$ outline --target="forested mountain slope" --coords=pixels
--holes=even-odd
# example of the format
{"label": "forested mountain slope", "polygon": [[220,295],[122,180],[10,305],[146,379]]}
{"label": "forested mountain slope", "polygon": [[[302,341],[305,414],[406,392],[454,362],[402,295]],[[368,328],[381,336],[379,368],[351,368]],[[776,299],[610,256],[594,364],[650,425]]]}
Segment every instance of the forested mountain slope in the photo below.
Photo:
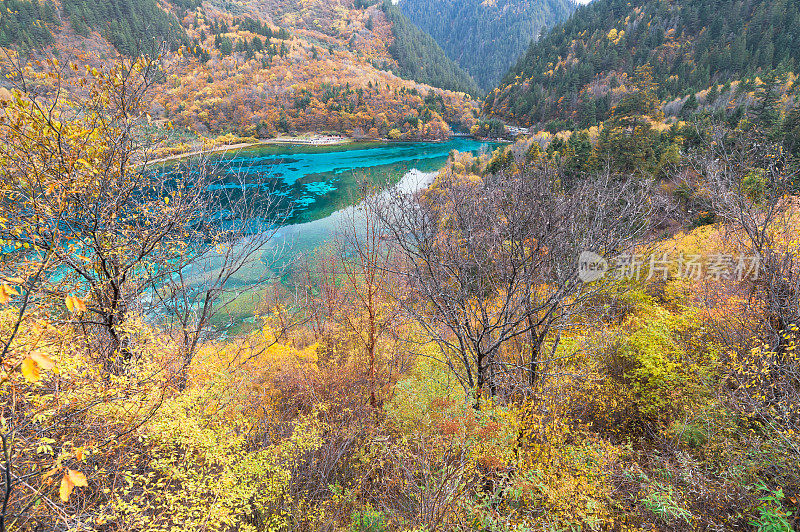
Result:
{"label": "forested mountain slope", "polygon": [[432,37],[413,24],[398,8],[387,0],[382,8],[392,26],[393,42],[389,48],[390,52],[399,65],[399,75],[404,78],[418,81],[447,89],[474,94],[478,93],[479,89],[474,80],[451,59],[447,55]]}
{"label": "forested mountain slope", "polygon": [[503,80],[499,88],[486,98],[485,112],[525,126],[554,119],[571,119],[584,127],[606,118],[613,103],[615,89],[624,84],[638,66],[650,63],[660,87],[658,96],[664,100],[706,89],[712,84],[753,77],[775,69],[786,71],[795,70],[800,58],[800,6],[793,0],[704,0],[688,2],[666,2],[655,0],[601,0],[579,8],[568,21],[558,26],[543,39],[531,45],[527,53]]}
{"label": "forested mountain slope", "polygon": [[61,57],[63,61],[100,67],[113,61],[116,56],[161,52],[167,77],[152,102],[151,116],[168,120],[199,135],[216,135],[227,132],[242,136],[269,136],[314,131],[376,138],[435,139],[448,137],[451,127],[469,131],[479,110],[478,103],[462,92],[479,93],[474,81],[449,59],[433,40],[407,21],[395,8],[361,0],[255,0],[247,2],[176,0],[161,4],[155,0],[65,0],[58,5],[50,0],[3,0],[7,8],[0,16],[0,46],[12,47],[31,58]]}
{"label": "forested mountain slope", "polygon": [[[186,33],[175,14],[163,11],[156,0],[64,0],[62,4],[72,26],[79,35],[88,36],[92,30],[99,31],[117,50],[127,55],[136,55],[140,53],[149,53],[161,42],[169,42],[174,49],[178,43],[186,44]],[[174,5],[179,11],[184,12],[186,8],[197,8],[199,1],[190,0],[186,2],[179,0]]]}
{"label": "forested mountain slope", "polygon": [[483,90],[490,90],[495,87],[501,78],[526,50],[532,40],[544,34],[548,28],[565,19],[576,8],[572,0],[402,0],[398,4],[401,11],[415,24],[431,35],[451,58],[473,76]]}
{"label": "forested mountain slope", "polygon": [[48,27],[57,25],[55,11],[52,4],[48,2],[41,3],[37,0],[30,1],[24,0],[4,0],[0,6],[0,46],[5,47],[11,45],[21,46],[26,48],[39,47],[51,44],[54,39]]}

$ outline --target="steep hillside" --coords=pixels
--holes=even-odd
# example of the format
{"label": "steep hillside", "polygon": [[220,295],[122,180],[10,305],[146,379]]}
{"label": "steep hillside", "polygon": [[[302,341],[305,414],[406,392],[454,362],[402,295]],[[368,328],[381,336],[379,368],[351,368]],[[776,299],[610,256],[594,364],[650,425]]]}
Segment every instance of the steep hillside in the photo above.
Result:
{"label": "steep hillside", "polygon": [[387,0],[382,8],[392,26],[393,41],[389,48],[391,55],[398,62],[400,76],[407,79],[412,79],[446,89],[474,94],[478,93],[479,89],[474,80],[453,61],[445,53],[432,37],[417,27],[394,5]]}
{"label": "steep hillside", "polygon": [[[105,1],[87,0],[63,0],[62,5],[74,30],[81,36],[87,36],[94,30],[98,31],[120,52],[127,55],[135,55],[154,52],[154,48],[165,42],[174,50],[178,44],[187,44],[186,34],[175,15],[164,11],[155,0],[109,0]],[[192,0],[186,6],[180,0],[174,4],[182,9],[198,7],[199,3]]]}
{"label": "steep hillside", "polygon": [[751,78],[772,70],[795,70],[800,60],[800,8],[794,0],[704,0],[688,2],[666,2],[658,0],[601,0],[579,8],[568,21],[558,26],[542,40],[531,45],[527,53],[506,76],[499,88],[487,97],[484,110],[489,114],[518,124],[529,125],[555,119],[571,120],[585,128],[605,119],[618,98],[617,89],[625,83],[638,66],[649,63],[653,66],[653,74],[660,87],[658,96],[664,101],[734,80]]}
{"label": "steep hillside", "polygon": [[526,50],[532,39],[536,39],[550,27],[568,17],[576,7],[572,0],[402,0],[398,4],[401,11],[415,24],[431,35],[450,57],[475,78],[481,88],[488,91],[494,88],[501,78]]}
{"label": "steep hillside", "polygon": [[51,31],[47,28],[58,25],[53,5],[49,2],[41,3],[37,0],[30,1],[22,0],[4,0],[0,5],[0,46],[5,47],[13,45],[24,49],[31,48],[36,48],[48,45],[54,41]]}
{"label": "steep hillside", "polygon": [[473,81],[443,54],[434,41],[411,25],[397,10],[356,0],[256,0],[248,2],[177,0],[159,4],[154,0],[64,0],[59,6],[49,1],[1,0],[14,9],[0,17],[0,45],[13,46],[35,58],[52,56],[100,67],[115,59],[116,54],[133,55],[153,52],[156,45],[168,49],[162,58],[168,79],[152,103],[151,114],[202,135],[226,133],[259,137],[315,131],[372,138],[437,139],[449,136],[452,127],[466,132],[473,125],[480,105],[462,91],[479,92]]}

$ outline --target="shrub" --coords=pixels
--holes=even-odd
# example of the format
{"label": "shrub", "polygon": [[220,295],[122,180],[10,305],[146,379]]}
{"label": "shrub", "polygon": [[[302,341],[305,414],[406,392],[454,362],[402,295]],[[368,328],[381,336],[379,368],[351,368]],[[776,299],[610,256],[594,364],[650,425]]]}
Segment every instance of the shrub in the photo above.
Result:
{"label": "shrub", "polygon": [[350,528],[350,532],[385,532],[387,528],[383,514],[369,507],[360,512],[357,511],[352,513],[352,520]]}
{"label": "shrub", "polygon": [[758,517],[749,523],[759,532],[792,532],[792,528],[787,519],[792,515],[791,512],[784,511],[782,504],[784,497],[783,489],[770,490],[763,482],[756,486],[758,490],[765,494],[759,499],[763,504],[757,508]]}
{"label": "shrub", "polygon": [[667,523],[678,521],[692,522],[692,514],[680,504],[677,500],[672,486],[665,486],[659,483],[655,483],[656,490],[640,501],[645,508]]}

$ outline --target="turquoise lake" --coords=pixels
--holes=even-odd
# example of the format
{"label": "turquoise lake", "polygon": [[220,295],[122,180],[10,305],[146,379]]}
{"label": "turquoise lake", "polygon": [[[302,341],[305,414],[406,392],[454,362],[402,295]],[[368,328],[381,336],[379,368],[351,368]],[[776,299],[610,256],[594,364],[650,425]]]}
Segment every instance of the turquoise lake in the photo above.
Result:
{"label": "turquoise lake", "polygon": [[[219,177],[229,176],[221,186],[238,195],[240,189],[256,189],[279,199],[289,214],[269,245],[231,280],[229,288],[260,284],[265,278],[282,279],[288,290],[291,276],[314,264],[314,252],[334,239],[343,221],[358,214],[359,193],[362,182],[380,188],[396,186],[415,191],[427,185],[438,170],[444,166],[451,151],[468,152],[476,154],[487,153],[497,147],[497,143],[480,142],[469,138],[454,138],[442,143],[355,143],[331,146],[258,146],[214,156],[210,163]],[[265,291],[254,291],[238,297],[227,305],[225,321],[244,324],[267,305]],[[199,285],[216,274],[219,266],[213,256],[206,255],[206,259],[191,266],[191,275]]]}
{"label": "turquoise lake", "polygon": [[498,145],[465,138],[455,138],[446,142],[436,143],[354,143],[345,145],[323,146],[294,145],[286,146],[259,146],[225,154],[214,159],[221,171],[237,177],[231,180],[230,187],[241,187],[241,180],[251,187],[269,187],[272,194],[283,196],[292,213],[287,223],[302,223],[322,218],[353,203],[359,184],[365,181],[375,186],[380,186],[398,181],[404,175],[413,170],[425,173],[436,171],[443,166],[452,150],[476,153],[490,150]]}

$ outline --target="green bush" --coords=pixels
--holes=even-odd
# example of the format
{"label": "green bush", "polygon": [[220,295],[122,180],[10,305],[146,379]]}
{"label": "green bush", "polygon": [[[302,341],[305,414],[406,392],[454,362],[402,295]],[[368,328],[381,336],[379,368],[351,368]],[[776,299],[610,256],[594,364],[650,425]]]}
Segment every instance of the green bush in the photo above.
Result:
{"label": "green bush", "polygon": [[766,494],[759,499],[763,504],[757,508],[758,518],[749,523],[759,532],[792,532],[792,528],[787,519],[792,515],[791,512],[784,511],[782,504],[784,497],[783,489],[770,490],[763,482],[756,486],[758,490]]}
{"label": "green bush", "polygon": [[380,512],[368,507],[364,510],[360,512],[357,511],[352,513],[352,520],[350,528],[351,532],[385,532],[387,528],[384,517]]}
{"label": "green bush", "polygon": [[640,501],[642,505],[665,522],[682,521],[691,521],[692,517],[691,513],[680,504],[676,499],[672,486],[665,486],[655,483],[656,490]]}

